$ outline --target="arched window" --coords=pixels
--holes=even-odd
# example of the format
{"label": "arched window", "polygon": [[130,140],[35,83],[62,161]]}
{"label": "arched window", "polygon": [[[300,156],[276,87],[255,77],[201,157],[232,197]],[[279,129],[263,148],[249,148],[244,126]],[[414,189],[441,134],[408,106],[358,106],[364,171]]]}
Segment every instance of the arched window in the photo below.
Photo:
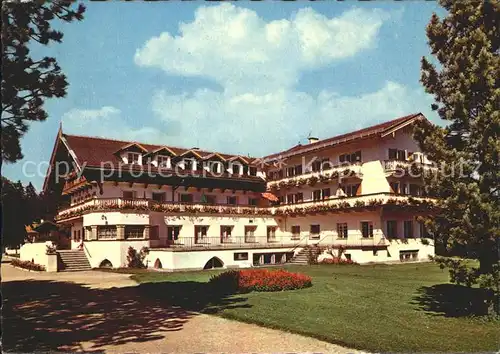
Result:
{"label": "arched window", "polygon": [[99,268],[113,268],[113,266],[111,262],[109,260],[105,259],[100,263]]}
{"label": "arched window", "polygon": [[218,268],[222,268],[223,266],[223,262],[217,257],[213,257],[206,263],[203,269],[209,269]]}
{"label": "arched window", "polygon": [[154,268],[157,269],[162,269],[162,264],[160,260],[161,259],[156,259],[155,263],[154,264]]}

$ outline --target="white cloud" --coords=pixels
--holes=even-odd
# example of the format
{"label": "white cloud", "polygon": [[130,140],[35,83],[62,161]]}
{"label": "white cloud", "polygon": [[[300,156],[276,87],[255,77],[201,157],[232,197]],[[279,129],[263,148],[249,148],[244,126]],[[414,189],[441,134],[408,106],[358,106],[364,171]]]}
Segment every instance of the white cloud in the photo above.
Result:
{"label": "white cloud", "polygon": [[94,136],[126,140],[149,142],[165,143],[165,139],[166,135],[159,129],[155,127],[147,126],[139,128],[135,128],[127,124],[123,118],[120,109],[110,106],[104,106],[98,109],[73,109],[64,114],[62,118],[64,132],[71,134]]}
{"label": "white cloud", "polygon": [[231,92],[268,92],[283,88],[295,86],[301,71],[319,68],[339,60],[351,57],[360,52],[373,46],[380,28],[389,15],[381,10],[352,9],[335,18],[328,18],[309,8],[301,9],[290,18],[267,22],[261,18],[252,10],[241,8],[225,2],[219,6],[198,8],[193,22],[180,24],[178,37],[166,32],[148,40],[135,54],[135,64],[146,67],[158,67],[170,74],[185,76],[198,76],[212,79]]}
{"label": "white cloud", "polygon": [[65,115],[65,128],[68,123],[71,129],[82,129],[87,134],[186,147],[197,146],[203,149],[260,156],[286,149],[306,138],[311,133],[323,139],[408,114],[424,110],[423,114],[429,114],[430,97],[420,89],[414,90],[395,82],[384,82],[376,91],[360,95],[349,96],[327,90],[315,95],[298,90],[295,86],[301,74],[307,71],[323,67],[353,56],[375,45],[380,27],[388,18],[387,13],[377,10],[352,9],[334,18],[328,18],[310,9],[301,9],[290,18],[266,22],[253,11],[225,3],[218,6],[198,8],[192,22],[180,24],[178,37],[165,32],[148,40],[136,53],[135,62],[140,66],[160,68],[168,73],[187,77],[194,76],[212,79],[222,86],[221,92],[201,87],[192,92],[176,94],[159,90],[152,97],[153,122],[137,131],[123,122],[120,110],[113,107],[103,107],[97,110],[72,110]]}
{"label": "white cloud", "polygon": [[324,91],[315,97],[306,93],[287,90],[280,90],[259,95],[251,93],[232,95],[205,89],[196,91],[192,94],[173,95],[160,91],[153,97],[153,111],[167,126],[176,128],[166,130],[170,136],[166,140],[175,145],[189,146],[197,144],[206,149],[259,156],[279,151],[290,147],[301,140],[302,144],[309,133],[325,138],[365,127],[412,113],[421,111],[429,117],[433,116],[429,109],[431,98],[420,90],[413,90],[394,82],[386,82],[384,86],[374,92],[359,96],[343,96],[336,92]]}

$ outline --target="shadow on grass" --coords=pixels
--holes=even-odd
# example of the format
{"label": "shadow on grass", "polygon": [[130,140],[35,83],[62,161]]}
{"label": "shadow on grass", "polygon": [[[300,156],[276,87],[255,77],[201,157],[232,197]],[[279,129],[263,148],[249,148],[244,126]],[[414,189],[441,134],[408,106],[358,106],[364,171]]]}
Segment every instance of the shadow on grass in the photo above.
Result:
{"label": "shadow on grass", "polygon": [[[246,298],[234,298],[207,293],[206,283],[188,282],[150,283],[134,287],[103,289],[92,289],[74,283],[32,280],[2,282],[3,307],[2,312],[3,350],[11,352],[70,351],[79,351],[84,350],[97,352],[102,351],[104,346],[121,344],[129,342],[144,342],[164,338],[165,334],[158,331],[180,331],[188,320],[199,312],[214,313],[229,307],[250,307],[244,304]],[[80,342],[92,342],[83,348]]]}
{"label": "shadow on grass", "polygon": [[428,287],[422,287],[418,289],[418,293],[414,298],[413,304],[418,305],[421,309],[434,315],[448,317],[482,316],[488,314],[488,307],[485,301],[486,297],[486,293],[484,289],[476,288],[471,288],[464,286],[453,284],[439,284]]}

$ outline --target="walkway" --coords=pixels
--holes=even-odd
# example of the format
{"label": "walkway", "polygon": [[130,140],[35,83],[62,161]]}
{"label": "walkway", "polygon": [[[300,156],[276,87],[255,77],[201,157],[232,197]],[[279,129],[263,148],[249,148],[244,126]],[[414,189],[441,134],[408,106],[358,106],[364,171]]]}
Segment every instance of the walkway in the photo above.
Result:
{"label": "walkway", "polygon": [[4,298],[3,319],[4,331],[3,350],[19,352],[48,351],[137,352],[144,353],[177,352],[308,352],[353,353],[353,350],[307,337],[189,311],[166,305],[141,293],[140,287],[125,274],[91,271],[67,273],[37,273],[24,271],[2,263],[2,289]]}

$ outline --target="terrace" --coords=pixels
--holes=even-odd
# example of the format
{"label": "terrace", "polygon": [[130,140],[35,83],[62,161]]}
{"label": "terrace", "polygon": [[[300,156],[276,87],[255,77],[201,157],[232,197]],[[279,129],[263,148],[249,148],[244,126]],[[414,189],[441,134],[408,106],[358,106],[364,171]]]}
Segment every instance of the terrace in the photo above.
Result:
{"label": "terrace", "polygon": [[154,211],[168,213],[198,213],[238,215],[288,215],[295,216],[307,213],[311,214],[341,211],[348,211],[349,209],[366,210],[374,209],[383,205],[403,207],[409,207],[429,204],[434,199],[426,197],[413,197],[391,193],[375,193],[358,196],[346,197],[335,196],[319,201],[307,201],[299,203],[269,207],[260,207],[248,205],[214,204],[195,202],[159,202],[149,199],[102,198],[95,196],[90,199],[59,210],[56,220],[67,220],[79,217],[86,212],[98,211],[102,212],[109,211],[126,210],[142,212]]}

